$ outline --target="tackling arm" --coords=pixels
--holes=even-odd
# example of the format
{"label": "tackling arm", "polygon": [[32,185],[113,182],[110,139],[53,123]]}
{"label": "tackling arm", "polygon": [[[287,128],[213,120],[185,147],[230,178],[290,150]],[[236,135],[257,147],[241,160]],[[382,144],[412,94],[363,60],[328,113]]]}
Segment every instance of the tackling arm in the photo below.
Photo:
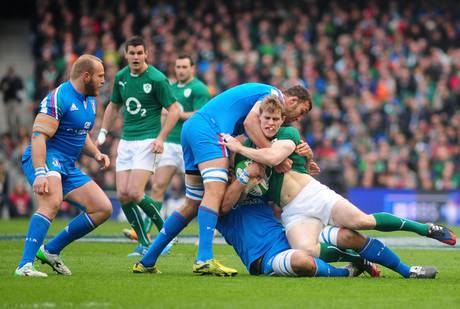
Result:
{"label": "tackling arm", "polygon": [[270,166],[275,166],[279,164],[284,160],[288,158],[291,153],[295,150],[296,144],[291,140],[279,140],[273,143],[270,148],[255,149],[247,147],[243,145],[233,137],[227,134],[222,134],[224,140],[221,143],[226,146],[230,150],[241,154],[244,156],[262,164]]}
{"label": "tackling arm", "polygon": [[247,134],[249,138],[257,147],[262,148],[269,148],[271,145],[270,141],[265,137],[260,127],[259,110],[260,103],[254,104],[254,106],[246,117],[244,121],[244,127]]}

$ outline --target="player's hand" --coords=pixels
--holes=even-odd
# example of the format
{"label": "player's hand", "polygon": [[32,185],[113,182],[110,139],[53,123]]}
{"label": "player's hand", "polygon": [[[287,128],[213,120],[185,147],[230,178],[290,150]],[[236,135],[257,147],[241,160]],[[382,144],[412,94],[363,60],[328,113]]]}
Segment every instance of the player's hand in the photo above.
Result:
{"label": "player's hand", "polygon": [[152,152],[158,154],[163,153],[164,148],[164,144],[163,140],[157,137],[152,143]]}
{"label": "player's hand", "polygon": [[221,141],[218,143],[225,146],[231,151],[237,153],[241,145],[240,141],[228,134],[222,133],[219,135],[222,137],[222,141]]}
{"label": "player's hand", "polygon": [[315,176],[319,174],[321,170],[317,163],[313,161],[310,161],[308,164],[308,173],[313,176]]}
{"label": "player's hand", "polygon": [[104,170],[110,166],[110,158],[105,154],[101,153],[97,153],[94,157],[97,162],[98,162],[101,167],[101,170]]}
{"label": "player's hand", "polygon": [[275,167],[275,171],[279,173],[284,173],[289,172],[292,168],[293,161],[290,159],[288,158]]}
{"label": "player's hand", "polygon": [[49,185],[48,180],[46,176],[37,176],[34,181],[33,186],[33,192],[40,195],[47,194],[49,191]]}
{"label": "player's hand", "polygon": [[252,162],[254,163],[249,164],[245,169],[249,176],[249,178],[260,178],[265,176],[265,169],[264,165],[261,164],[256,162]]}
{"label": "player's hand", "polygon": [[99,146],[105,143],[106,139],[106,136],[108,132],[106,129],[102,128],[101,129],[95,142],[95,145],[98,146]]}
{"label": "player's hand", "polygon": [[313,157],[313,152],[309,145],[304,141],[300,141],[302,142],[296,147],[295,152],[299,155],[307,158],[307,160],[311,160]]}

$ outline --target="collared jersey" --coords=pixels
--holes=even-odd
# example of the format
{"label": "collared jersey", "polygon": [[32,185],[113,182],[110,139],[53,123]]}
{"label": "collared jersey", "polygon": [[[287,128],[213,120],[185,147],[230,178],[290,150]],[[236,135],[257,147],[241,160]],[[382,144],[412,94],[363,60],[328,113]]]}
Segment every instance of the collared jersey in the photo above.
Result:
{"label": "collared jersey", "polygon": [[[56,132],[46,143],[46,149],[48,153],[52,153],[58,157],[75,161],[79,156],[85,144],[87,135],[94,125],[97,107],[96,99],[92,96],[86,96],[77,92],[69,80],[63,83],[47,95],[41,102],[39,112],[51,116],[60,122]],[[29,144],[23,156],[31,156],[31,145]]]}
{"label": "collared jersey", "polygon": [[165,75],[149,64],[147,69],[139,75],[133,75],[130,70],[128,65],[116,74],[112,95],[110,100],[115,104],[124,106],[124,125],[122,135],[122,139],[127,140],[143,140],[152,138],[156,138],[161,130],[161,119],[162,107],[167,108],[176,101],[171,91],[169,83]]}

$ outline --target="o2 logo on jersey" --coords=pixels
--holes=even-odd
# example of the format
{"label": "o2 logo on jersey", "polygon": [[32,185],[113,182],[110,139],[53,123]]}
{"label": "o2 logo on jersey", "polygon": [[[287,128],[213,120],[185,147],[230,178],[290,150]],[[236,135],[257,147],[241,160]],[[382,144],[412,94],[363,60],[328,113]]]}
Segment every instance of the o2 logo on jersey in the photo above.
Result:
{"label": "o2 logo on jersey", "polygon": [[[146,115],[146,109],[144,108],[142,108],[142,106],[140,102],[137,98],[133,97],[129,97],[126,101],[126,103],[125,103],[127,111],[132,115],[137,115],[140,111],[141,115],[141,117],[145,117]],[[152,86],[149,84],[148,84],[148,85]]]}

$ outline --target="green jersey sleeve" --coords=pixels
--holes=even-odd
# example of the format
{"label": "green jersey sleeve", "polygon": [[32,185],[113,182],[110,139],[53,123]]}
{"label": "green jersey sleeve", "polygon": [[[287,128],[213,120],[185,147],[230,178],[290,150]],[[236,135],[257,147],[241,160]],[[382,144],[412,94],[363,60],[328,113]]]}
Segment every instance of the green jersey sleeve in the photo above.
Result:
{"label": "green jersey sleeve", "polygon": [[162,80],[155,83],[155,88],[153,92],[156,97],[156,98],[161,104],[164,108],[168,108],[171,105],[176,101],[175,97],[173,95],[170,87],[171,87],[167,79]]}
{"label": "green jersey sleeve", "polygon": [[300,135],[298,130],[294,127],[281,127],[276,137],[279,140],[292,140],[297,146],[300,142]]}

